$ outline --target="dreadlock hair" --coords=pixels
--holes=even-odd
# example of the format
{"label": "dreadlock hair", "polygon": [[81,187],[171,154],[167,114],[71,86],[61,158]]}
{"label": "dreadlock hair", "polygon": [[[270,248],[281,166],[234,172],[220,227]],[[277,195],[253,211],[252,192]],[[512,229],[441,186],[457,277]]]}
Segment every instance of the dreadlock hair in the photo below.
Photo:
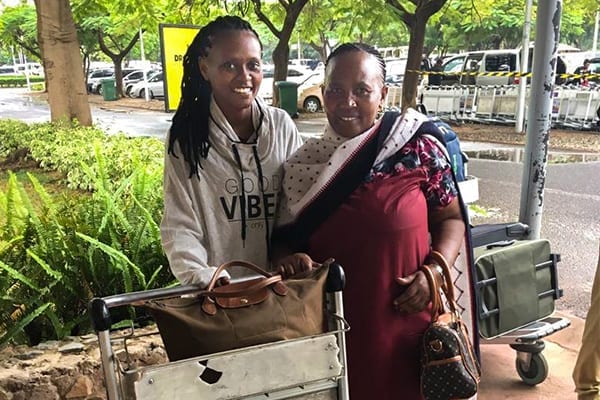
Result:
{"label": "dreadlock hair", "polygon": [[168,153],[176,157],[174,143],[178,143],[184,158],[190,168],[189,177],[198,176],[198,167],[202,168],[201,158],[207,158],[210,146],[208,141],[210,110],[210,105],[212,90],[209,82],[202,76],[199,66],[199,58],[207,56],[213,43],[215,36],[228,31],[250,31],[255,35],[262,50],[262,44],[257,33],[248,22],[237,16],[221,16],[202,27],[188,48],[183,59],[183,76],[181,84],[181,98],[170,129],[168,148]]}
{"label": "dreadlock hair", "polygon": [[380,52],[372,46],[362,43],[357,42],[353,43],[345,43],[341,44],[334,49],[327,58],[325,65],[326,69],[329,64],[331,60],[338,56],[349,52],[353,52],[362,51],[374,56],[377,60],[380,67],[381,77],[382,83],[386,82],[385,81],[386,71],[386,65],[384,60]]}

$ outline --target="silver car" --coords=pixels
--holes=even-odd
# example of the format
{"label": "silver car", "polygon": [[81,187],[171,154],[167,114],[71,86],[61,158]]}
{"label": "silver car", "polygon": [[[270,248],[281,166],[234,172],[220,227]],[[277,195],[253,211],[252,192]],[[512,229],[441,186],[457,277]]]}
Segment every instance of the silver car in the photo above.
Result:
{"label": "silver car", "polygon": [[[129,95],[129,93],[133,85],[138,82],[143,81],[144,77],[144,70],[139,69],[131,72],[123,77],[122,85],[125,95]],[[146,77],[148,80],[159,71],[152,70],[146,70]]]}
{"label": "silver car", "polygon": [[[164,97],[163,72],[158,72],[147,80],[147,86],[150,99],[151,98],[160,97]],[[142,80],[131,85],[129,89],[126,88],[130,97],[145,97],[146,86],[145,82]]]}

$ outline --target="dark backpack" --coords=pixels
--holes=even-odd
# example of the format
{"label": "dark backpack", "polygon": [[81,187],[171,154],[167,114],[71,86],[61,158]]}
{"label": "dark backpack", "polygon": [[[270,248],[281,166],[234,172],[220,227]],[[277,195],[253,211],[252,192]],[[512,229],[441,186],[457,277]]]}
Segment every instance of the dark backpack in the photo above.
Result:
{"label": "dark backpack", "polygon": [[443,135],[444,141],[451,163],[453,171],[458,182],[464,181],[466,178],[465,164],[468,160],[467,156],[462,152],[459,139],[455,131],[447,123],[436,117],[431,118],[431,120],[442,133]]}
{"label": "dark backpack", "polygon": [[[434,137],[444,145],[447,151],[451,164],[453,172],[458,183],[466,179],[465,164],[468,160],[467,156],[461,150],[459,139],[455,131],[447,123],[436,117],[429,117],[429,121],[424,123],[418,130],[423,134],[428,134]],[[383,114],[381,130],[385,132],[384,136],[380,138],[380,144],[383,142],[395,120],[401,114],[397,112],[387,112]]]}

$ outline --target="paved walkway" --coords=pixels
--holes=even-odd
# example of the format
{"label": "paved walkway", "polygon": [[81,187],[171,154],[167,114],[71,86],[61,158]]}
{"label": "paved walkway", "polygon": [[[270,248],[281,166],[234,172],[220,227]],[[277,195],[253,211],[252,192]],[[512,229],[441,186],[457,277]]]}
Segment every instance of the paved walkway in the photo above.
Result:
{"label": "paved walkway", "polygon": [[561,313],[556,313],[567,318],[571,321],[571,326],[544,339],[546,347],[543,353],[548,363],[549,371],[547,379],[539,385],[532,387],[522,382],[515,368],[515,362],[516,352],[507,345],[481,345],[482,359],[482,376],[479,399],[486,400],[514,399],[523,400],[543,400],[547,399],[568,400],[575,400],[574,386],[571,376],[580,344],[583,331],[584,319]]}

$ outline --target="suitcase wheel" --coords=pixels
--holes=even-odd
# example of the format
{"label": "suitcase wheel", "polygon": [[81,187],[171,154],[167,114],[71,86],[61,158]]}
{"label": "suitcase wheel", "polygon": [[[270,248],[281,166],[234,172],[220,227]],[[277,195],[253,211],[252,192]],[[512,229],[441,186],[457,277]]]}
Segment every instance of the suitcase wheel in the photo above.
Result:
{"label": "suitcase wheel", "polygon": [[540,351],[539,353],[532,353],[530,360],[529,365],[524,361],[518,357],[516,360],[516,369],[520,377],[526,385],[534,386],[541,383],[547,378],[548,372],[548,365],[546,359]]}

